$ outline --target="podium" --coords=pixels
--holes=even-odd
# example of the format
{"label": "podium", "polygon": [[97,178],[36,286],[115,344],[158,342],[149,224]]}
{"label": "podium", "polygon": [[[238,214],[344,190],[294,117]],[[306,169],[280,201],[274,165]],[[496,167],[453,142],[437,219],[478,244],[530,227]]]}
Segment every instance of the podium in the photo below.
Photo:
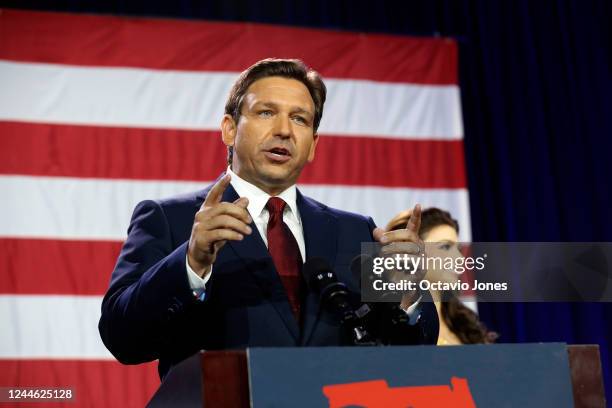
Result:
{"label": "podium", "polygon": [[433,346],[287,348],[258,348],[243,350],[199,352],[171,369],[147,407],[318,407],[342,408],[349,407],[387,408],[412,406],[416,408],[441,407],[483,407],[494,406],[549,407],[606,407],[598,345],[566,345],[562,343],[472,345],[439,347]]}

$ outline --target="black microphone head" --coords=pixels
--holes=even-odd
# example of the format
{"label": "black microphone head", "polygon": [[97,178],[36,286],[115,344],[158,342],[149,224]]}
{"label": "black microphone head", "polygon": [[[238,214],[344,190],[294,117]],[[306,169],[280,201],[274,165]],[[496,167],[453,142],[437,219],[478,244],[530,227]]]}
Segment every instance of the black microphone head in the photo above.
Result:
{"label": "black microphone head", "polygon": [[315,257],[315,258],[308,259],[304,265],[304,272],[309,290],[319,294],[321,299],[325,303],[332,301],[332,299],[339,298],[344,299],[348,295],[348,291],[346,285],[338,280],[336,274],[325,259]]}
{"label": "black microphone head", "polygon": [[314,257],[308,259],[304,264],[303,270],[307,284],[309,289],[315,292],[320,293],[322,289],[331,283],[337,282],[337,278],[331,267],[325,258]]}

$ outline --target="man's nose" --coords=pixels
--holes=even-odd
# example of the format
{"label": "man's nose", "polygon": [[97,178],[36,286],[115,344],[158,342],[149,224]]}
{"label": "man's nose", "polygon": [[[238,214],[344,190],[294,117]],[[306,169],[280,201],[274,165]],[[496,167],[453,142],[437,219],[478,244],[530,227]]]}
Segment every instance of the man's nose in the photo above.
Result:
{"label": "man's nose", "polygon": [[291,123],[290,119],[288,115],[283,115],[281,114],[276,117],[274,133],[277,136],[285,138],[291,137],[292,130]]}

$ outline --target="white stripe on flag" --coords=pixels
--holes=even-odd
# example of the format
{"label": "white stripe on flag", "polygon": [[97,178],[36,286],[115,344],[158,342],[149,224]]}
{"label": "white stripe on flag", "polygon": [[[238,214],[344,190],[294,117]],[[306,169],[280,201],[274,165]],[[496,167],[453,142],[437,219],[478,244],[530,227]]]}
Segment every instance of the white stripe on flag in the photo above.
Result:
{"label": "white stripe on flag", "polygon": [[0,335],[0,358],[26,358],[113,359],[112,355],[105,348],[100,338],[97,327],[100,314],[102,297],[70,296],[18,296],[0,295],[0,320],[3,326],[2,335]]}
{"label": "white stripe on flag", "polygon": [[[124,127],[198,129],[219,130],[225,99],[238,73],[165,71],[148,69],[83,67],[64,65],[0,61],[0,120]],[[327,79],[326,83],[329,90],[320,132],[330,134],[398,138],[455,140],[463,136],[459,89],[457,85],[441,86],[388,83],[360,80]]]}
{"label": "white stripe on flag", "polygon": [[[121,240],[125,239],[131,211],[140,200],[157,199],[202,189],[211,182],[145,181],[17,176],[0,176],[0,190],[8,200],[0,200],[0,236],[64,239],[99,240]],[[373,217],[378,225],[383,226],[396,213],[419,202],[423,207],[436,206],[450,211],[461,224],[461,239],[466,242],[470,239],[469,206],[467,189],[424,189],[404,188],[352,187],[336,185],[307,185],[299,188],[303,193],[332,207]]]}

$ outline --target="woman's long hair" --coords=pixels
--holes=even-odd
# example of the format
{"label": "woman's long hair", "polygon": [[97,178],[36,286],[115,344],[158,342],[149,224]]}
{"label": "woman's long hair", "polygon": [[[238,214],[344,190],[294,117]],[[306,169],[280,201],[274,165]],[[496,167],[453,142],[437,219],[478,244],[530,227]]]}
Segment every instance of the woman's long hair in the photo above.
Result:
{"label": "woman's long hair", "polygon": [[441,310],[441,314],[446,324],[449,328],[459,339],[464,344],[478,344],[483,343],[487,344],[494,343],[498,337],[497,332],[489,331],[474,312],[463,304],[455,295],[450,292],[444,291],[442,295]]}

